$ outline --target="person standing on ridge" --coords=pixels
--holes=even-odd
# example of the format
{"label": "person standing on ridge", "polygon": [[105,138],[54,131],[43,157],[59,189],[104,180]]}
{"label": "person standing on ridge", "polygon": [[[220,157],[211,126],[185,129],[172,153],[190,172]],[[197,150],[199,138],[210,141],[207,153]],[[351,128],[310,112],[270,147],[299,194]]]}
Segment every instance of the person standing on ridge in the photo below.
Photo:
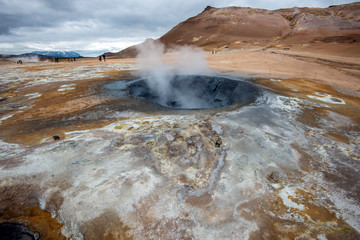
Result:
{"label": "person standing on ridge", "polygon": [[106,62],[105,55],[105,54],[102,55],[104,62]]}

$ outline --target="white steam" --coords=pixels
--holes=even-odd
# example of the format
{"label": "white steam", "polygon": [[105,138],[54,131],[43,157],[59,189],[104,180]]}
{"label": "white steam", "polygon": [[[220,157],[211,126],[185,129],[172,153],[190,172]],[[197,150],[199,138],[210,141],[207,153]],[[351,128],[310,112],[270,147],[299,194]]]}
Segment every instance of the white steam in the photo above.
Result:
{"label": "white steam", "polygon": [[35,62],[39,62],[40,60],[38,56],[25,56],[27,57],[23,56],[25,57],[18,57],[13,59],[17,62],[20,60],[25,63],[26,62],[31,62],[31,63]]}
{"label": "white steam", "polygon": [[[151,90],[159,96],[161,105],[167,105],[166,102],[175,98],[180,103],[183,108],[193,108],[194,105],[198,106],[202,100],[192,93],[191,87],[189,87],[189,91],[185,96],[183,92],[181,93],[172,88],[171,82],[176,75],[206,75],[211,73],[207,63],[207,53],[199,48],[191,46],[176,46],[170,49],[167,49],[165,54],[165,47],[161,42],[149,39],[139,46],[138,49],[137,61],[139,70],[140,77],[146,79]],[[197,101],[197,105],[193,103]]]}

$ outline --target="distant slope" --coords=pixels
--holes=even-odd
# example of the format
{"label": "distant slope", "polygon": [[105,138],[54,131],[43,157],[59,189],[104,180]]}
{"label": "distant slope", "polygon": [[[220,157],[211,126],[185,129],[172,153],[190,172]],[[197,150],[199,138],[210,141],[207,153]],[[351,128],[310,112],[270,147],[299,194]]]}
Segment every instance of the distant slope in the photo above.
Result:
{"label": "distant slope", "polygon": [[81,55],[79,53],[71,51],[33,51],[32,53],[36,54],[41,55],[52,57],[65,57],[63,58],[72,57],[81,57]]}
{"label": "distant slope", "polygon": [[111,58],[133,58],[137,56],[138,52],[138,46],[144,44],[148,42],[156,42],[160,41],[159,39],[155,40],[150,38],[148,40],[147,38],[144,42],[137,45],[132,46],[125,49],[121,51],[116,53],[113,53],[109,52],[105,53],[106,57]]}
{"label": "distant slope", "polygon": [[[314,42],[356,43],[360,43],[360,2],[356,3],[334,6],[327,8],[299,8],[283,9],[272,11],[268,10],[237,7],[216,8],[208,7],[201,13],[177,25],[159,39],[153,41],[160,41],[168,47],[172,45],[194,45],[209,51],[216,49],[223,49],[252,48],[270,46],[274,44],[302,44]],[[135,57],[137,53],[136,46],[132,46],[117,53],[106,53],[107,57],[120,58]]]}

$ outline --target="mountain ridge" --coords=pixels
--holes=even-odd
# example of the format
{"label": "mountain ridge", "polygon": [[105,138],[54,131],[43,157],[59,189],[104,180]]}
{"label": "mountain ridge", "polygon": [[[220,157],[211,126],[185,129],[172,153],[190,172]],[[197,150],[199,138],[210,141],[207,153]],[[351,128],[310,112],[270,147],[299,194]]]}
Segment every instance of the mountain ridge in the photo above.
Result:
{"label": "mountain ridge", "polygon": [[30,53],[46,56],[53,57],[80,57],[82,56],[78,53],[73,51],[34,51]]}
{"label": "mountain ridge", "polygon": [[[193,45],[202,48],[207,51],[218,51],[236,49],[246,49],[260,47],[265,48],[278,45],[311,44],[315,42],[330,43],[344,43],[351,44],[360,42],[360,2],[356,2],[351,4],[335,5],[325,8],[297,8],[297,7],[286,9],[271,10],[243,7],[234,7],[216,8],[208,6],[199,14],[184,21],[178,24],[160,38],[152,41],[159,41],[169,48],[174,45]],[[105,53],[106,56],[112,58],[124,58],[135,57],[137,54],[137,44],[116,53]]]}

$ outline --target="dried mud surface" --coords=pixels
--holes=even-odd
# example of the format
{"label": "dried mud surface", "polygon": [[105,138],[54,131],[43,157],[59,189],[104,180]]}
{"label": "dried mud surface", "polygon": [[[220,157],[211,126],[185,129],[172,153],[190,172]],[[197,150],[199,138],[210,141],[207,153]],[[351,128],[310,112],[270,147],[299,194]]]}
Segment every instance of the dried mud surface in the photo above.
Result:
{"label": "dried mud surface", "polygon": [[83,59],[74,63],[35,63],[20,65],[5,63],[0,64],[0,110],[0,221],[21,223],[40,233],[42,239],[306,239],[360,239],[360,148],[360,113],[358,59],[334,54],[302,52],[302,58],[294,46],[294,50],[284,51],[277,49],[221,52],[208,57],[209,65],[222,76],[245,77],[258,86],[262,93],[256,102],[240,108],[194,111],[170,111],[140,99],[130,98],[120,100],[108,94],[103,87],[104,83],[135,78],[136,67],[134,59],[112,59],[101,63],[94,59]]}

